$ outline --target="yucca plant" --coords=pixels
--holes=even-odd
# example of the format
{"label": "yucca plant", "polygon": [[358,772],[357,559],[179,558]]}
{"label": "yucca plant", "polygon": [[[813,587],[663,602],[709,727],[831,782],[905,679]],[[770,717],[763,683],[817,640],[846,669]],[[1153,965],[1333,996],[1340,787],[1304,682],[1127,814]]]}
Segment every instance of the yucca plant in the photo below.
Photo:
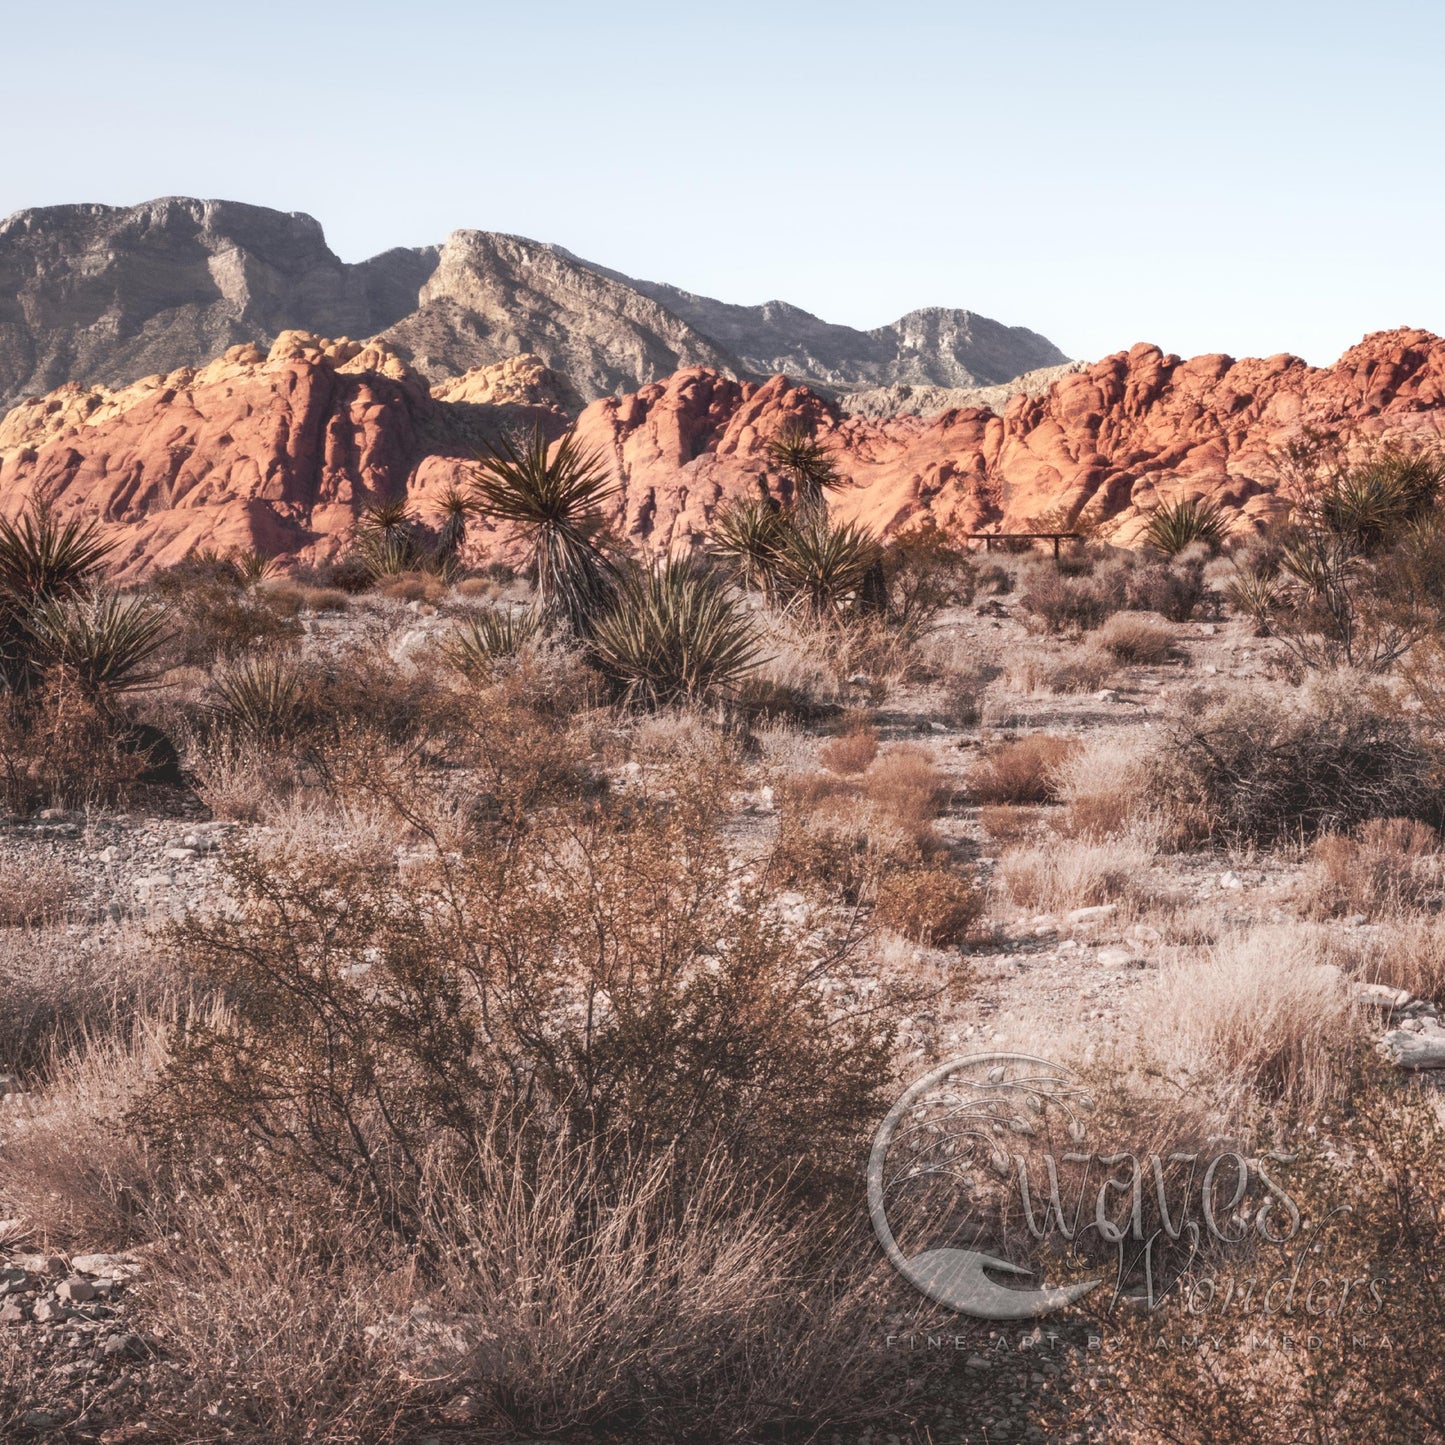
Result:
{"label": "yucca plant", "polygon": [[145,598],[104,593],[88,598],[45,599],[35,604],[26,621],[35,642],[37,663],[45,667],[59,665],[68,669],[86,691],[96,696],[138,689],[154,683],[158,675],[141,670],[166,638],[166,611]]}
{"label": "yucca plant", "polygon": [[295,728],[302,715],[303,694],[300,670],[294,659],[279,653],[264,653],[235,662],[212,681],[209,710],[216,719],[231,730],[264,741],[278,742]]}
{"label": "yucca plant", "polygon": [[596,622],[591,644],[594,660],[626,702],[652,707],[687,701],[696,702],[733,689],[743,675],[761,660],[757,634],[724,582],[691,559],[669,559],[653,569],[635,572],[624,579],[612,608]]}
{"label": "yucca plant", "polygon": [[1362,555],[1371,556],[1392,545],[1411,526],[1431,511],[1445,483],[1445,456],[1433,450],[1410,452],[1389,449],[1364,462],[1340,468],[1329,478],[1312,503],[1320,525]]}
{"label": "yucca plant", "polygon": [[1181,498],[1171,502],[1164,502],[1150,514],[1144,533],[1144,541],[1149,548],[1167,558],[1173,558],[1197,543],[1217,552],[1222,545],[1228,529],[1228,521],[1220,505],[1209,500],[1193,498]]}
{"label": "yucca plant", "polygon": [[247,588],[254,588],[278,574],[279,566],[275,558],[254,548],[233,550],[230,557],[242,585]]}
{"label": "yucca plant", "polygon": [[778,436],[767,443],[765,451],[772,462],[792,484],[795,503],[802,506],[817,505],[823,501],[826,492],[841,485],[842,479],[830,450],[802,422],[796,421],[787,426]]}
{"label": "yucca plant", "polygon": [[363,508],[356,530],[356,547],[361,560],[373,577],[379,580],[389,578],[418,569],[423,559],[423,551],[418,542],[415,524],[404,497],[372,504]]}
{"label": "yucca plant", "polygon": [[473,509],[472,504],[459,489],[452,487],[440,498],[438,506],[442,524],[438,530],[435,548],[435,554],[438,559],[455,559],[459,554],[466,540],[468,514]]}
{"label": "yucca plant", "polygon": [[743,586],[773,594],[776,578],[777,559],[787,525],[785,518],[775,503],[761,498],[742,498],[720,508],[714,519],[711,537],[712,550],[727,561]]}
{"label": "yucca plant", "polygon": [[1281,603],[1283,591],[1279,576],[1252,569],[1243,569],[1226,586],[1226,598],[1233,609],[1254,622],[1257,636],[1268,635],[1272,616]]}
{"label": "yucca plant", "polygon": [[497,662],[515,656],[526,646],[542,635],[542,620],[536,611],[528,609],[521,611],[487,610],[466,619],[458,630],[439,644],[439,649],[446,660],[459,671],[469,675],[488,674]]}
{"label": "yucca plant", "polygon": [[882,547],[872,533],[855,523],[833,524],[822,509],[810,510],[792,517],[785,531],[776,566],[779,590],[795,605],[805,608],[818,620],[839,620],[848,606],[866,598],[881,567]]}
{"label": "yucca plant", "polygon": [[89,590],[100,568],[118,544],[101,538],[98,521],[73,518],[58,522],[50,506],[34,505],[13,524],[0,517],[0,594],[25,606],[41,598],[59,599],[83,594]]}
{"label": "yucca plant", "polygon": [[595,539],[601,530],[600,507],[616,493],[601,455],[584,449],[572,429],[551,448],[539,425],[525,442],[507,438],[479,461],[470,499],[477,510],[515,528],[530,552],[530,563],[535,572],[539,607],[548,623],[560,622],[582,637],[590,635],[595,620],[606,610],[616,591],[617,571]]}

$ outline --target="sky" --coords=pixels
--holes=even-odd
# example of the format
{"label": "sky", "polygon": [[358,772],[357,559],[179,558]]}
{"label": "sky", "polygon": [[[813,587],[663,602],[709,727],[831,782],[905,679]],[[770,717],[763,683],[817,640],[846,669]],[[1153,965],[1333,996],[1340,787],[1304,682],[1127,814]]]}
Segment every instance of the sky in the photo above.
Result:
{"label": "sky", "polygon": [[1158,0],[908,3],[582,4],[529,0],[188,3],[0,3],[0,212],[82,200],[125,205],[167,194],[217,197],[312,213],[344,260],[441,240],[456,227],[502,230],[556,243],[596,263],[734,302],[785,299],[830,320],[871,328],[923,305],[959,306],[1044,333],[1071,356],[1094,358],[1145,340],[1181,354],[1293,352],[1325,365],[1368,331],[1413,324],[1445,333],[1445,276],[1438,251],[1445,210],[1445,112],[1436,100],[1445,53],[1445,4]]}

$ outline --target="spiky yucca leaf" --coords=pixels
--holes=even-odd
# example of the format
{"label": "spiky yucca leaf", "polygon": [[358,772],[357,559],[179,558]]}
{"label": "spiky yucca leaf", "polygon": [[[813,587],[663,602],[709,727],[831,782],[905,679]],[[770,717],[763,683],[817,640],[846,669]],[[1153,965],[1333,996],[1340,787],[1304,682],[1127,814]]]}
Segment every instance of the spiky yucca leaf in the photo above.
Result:
{"label": "spiky yucca leaf", "polygon": [[230,555],[230,559],[243,586],[254,587],[276,576],[279,571],[279,565],[276,559],[256,549],[234,550]]}
{"label": "spiky yucca leaf", "polygon": [[627,701],[654,707],[685,701],[700,701],[714,693],[731,691],[743,674],[761,661],[757,634],[723,582],[689,559],[669,559],[658,567],[626,577],[611,610],[597,621],[591,645],[595,661]]}
{"label": "spiky yucca leaf", "polygon": [[455,633],[440,643],[440,652],[459,671],[469,675],[487,674],[499,660],[516,656],[525,646],[539,638],[542,633],[542,619],[533,609],[518,611],[487,610],[466,619]]}
{"label": "spiky yucca leaf", "polygon": [[1146,525],[1144,540],[1150,548],[1166,557],[1176,556],[1199,542],[1216,552],[1222,544],[1228,529],[1227,519],[1221,507],[1216,502],[1193,498],[1181,498],[1171,502],[1165,502],[1152,512]]}
{"label": "spiky yucca leaf", "polygon": [[166,617],[164,609],[141,597],[104,593],[88,598],[45,599],[33,605],[26,622],[35,644],[37,662],[43,666],[61,665],[69,669],[87,691],[116,693],[144,687],[156,681],[156,675],[141,671],[166,638]]}
{"label": "spiky yucca leaf", "polygon": [[743,585],[771,593],[774,585],[777,559],[787,524],[778,507],[762,498],[742,498],[720,509],[714,519],[711,537],[712,549],[728,561]]}
{"label": "spiky yucca leaf", "polygon": [[794,516],[785,530],[776,568],[779,587],[796,605],[805,606],[818,620],[838,618],[849,604],[857,601],[882,558],[882,548],[875,536],[865,528],[851,522],[834,525],[820,508]]}
{"label": "spiky yucca leaf", "polygon": [[601,528],[599,508],[616,493],[601,455],[584,449],[572,429],[552,448],[539,425],[525,442],[506,438],[479,461],[471,499],[478,510],[514,527],[530,550],[540,608],[548,621],[561,620],[580,636],[589,636],[594,620],[605,610],[615,591],[616,570],[594,539]]}
{"label": "spiky yucca leaf", "polygon": [[266,741],[276,741],[287,735],[300,719],[303,701],[300,671],[295,661],[283,654],[269,653],[240,659],[212,681],[210,710],[221,722],[233,730]]}

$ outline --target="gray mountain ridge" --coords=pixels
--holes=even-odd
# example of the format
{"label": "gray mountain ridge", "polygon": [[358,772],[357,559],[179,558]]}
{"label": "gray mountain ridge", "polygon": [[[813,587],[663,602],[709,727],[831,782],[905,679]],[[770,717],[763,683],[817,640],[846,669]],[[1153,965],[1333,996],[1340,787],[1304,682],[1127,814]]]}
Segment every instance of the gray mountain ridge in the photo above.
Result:
{"label": "gray mountain ridge", "polygon": [[495,232],[458,229],[440,246],[391,249],[356,264],[339,260],[314,217],[236,202],[169,197],[127,207],[80,203],[19,211],[0,223],[0,409],[69,381],[120,385],[144,375],[203,364],[234,344],[271,341],[283,329],[301,329],[332,337],[381,337],[434,383],[526,351],[566,377],[575,404],[636,389],[683,367],[706,366],[746,379],[782,372],[827,394],[901,386],[955,388],[997,385],[1068,359],[1046,337],[961,310],[927,307],[871,332],[829,323],[785,302],[736,306],[587,262],[562,247]]}

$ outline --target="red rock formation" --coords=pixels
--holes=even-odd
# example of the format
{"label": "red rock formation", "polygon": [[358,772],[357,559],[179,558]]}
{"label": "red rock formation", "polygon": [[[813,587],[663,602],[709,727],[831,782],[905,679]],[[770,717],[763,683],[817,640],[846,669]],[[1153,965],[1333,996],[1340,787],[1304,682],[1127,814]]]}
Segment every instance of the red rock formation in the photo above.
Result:
{"label": "red rock formation", "polygon": [[[1001,416],[982,408],[877,420],[854,417],[780,376],[758,386],[694,367],[627,396],[595,402],[580,416],[581,437],[610,458],[618,481],[617,526],[633,541],[656,549],[685,544],[705,534],[718,501],[768,484],[765,443],[799,417],[832,443],[847,485],[834,495],[835,510],[885,532],[929,519],[950,530],[1013,529],[1043,515],[1077,510],[1127,545],[1160,498],[1183,494],[1216,497],[1247,524],[1276,510],[1269,455],[1307,425],[1351,427],[1361,435],[1438,440],[1445,429],[1445,341],[1426,332],[1402,330],[1369,336],[1330,368],[1316,369],[1289,355],[1235,362],[1221,355],[1181,360],[1142,344],[1061,379],[1040,396],[1016,396]],[[442,491],[465,480],[475,438],[506,425],[561,422],[554,406],[480,403],[434,396],[386,349],[287,334],[265,359],[243,347],[198,372],[177,372],[112,394],[69,387],[19,408],[0,424],[0,509],[12,515],[36,489],[114,526],[124,538],[124,573],[175,560],[195,546],[248,546],[309,558],[334,554],[343,544],[362,502],[406,488],[424,514]],[[513,397],[523,369],[469,382],[457,395]],[[482,528],[477,543],[485,551],[501,540]]]}

